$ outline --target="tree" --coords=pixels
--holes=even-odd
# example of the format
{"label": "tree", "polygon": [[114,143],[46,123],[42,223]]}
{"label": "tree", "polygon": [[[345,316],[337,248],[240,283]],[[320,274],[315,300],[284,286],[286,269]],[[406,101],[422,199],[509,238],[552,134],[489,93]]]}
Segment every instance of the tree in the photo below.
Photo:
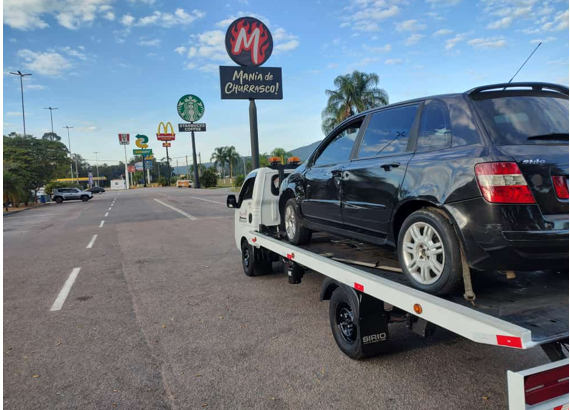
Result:
{"label": "tree", "polygon": [[43,140],[57,141],[61,141],[61,137],[56,134],[57,133],[48,132],[46,133],[44,133],[44,135],[42,137]]}
{"label": "tree", "polygon": [[286,163],[286,158],[290,157],[293,155],[291,153],[282,148],[276,148],[271,152],[271,156],[275,156],[280,158],[281,159],[281,163],[284,164]]}
{"label": "tree", "polygon": [[334,80],[335,90],[325,90],[328,97],[327,107],[322,111],[322,130],[326,136],[338,125],[344,120],[357,113],[388,104],[389,98],[386,91],[377,87],[379,80],[379,76],[375,73],[369,74],[357,71],[352,72],[354,73],[339,76]]}
{"label": "tree", "polygon": [[215,187],[217,184],[217,176],[216,171],[212,168],[207,168],[200,178],[200,183],[203,188]]}
{"label": "tree", "polygon": [[213,152],[210,161],[214,163],[213,164],[215,168],[221,168],[222,175],[223,177],[224,168],[227,161],[225,147],[218,147],[214,149],[214,154]]}
{"label": "tree", "polygon": [[240,156],[237,152],[234,146],[228,146],[230,147],[225,147],[225,156],[230,168],[230,180],[232,179],[233,175],[233,169],[240,158]]}

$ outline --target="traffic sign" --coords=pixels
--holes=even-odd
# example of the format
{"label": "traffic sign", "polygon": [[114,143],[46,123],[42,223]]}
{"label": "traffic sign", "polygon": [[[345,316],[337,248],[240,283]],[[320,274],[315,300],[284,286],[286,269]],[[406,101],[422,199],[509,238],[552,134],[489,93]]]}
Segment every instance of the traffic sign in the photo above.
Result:
{"label": "traffic sign", "polygon": [[204,104],[200,98],[196,96],[191,94],[187,94],[180,98],[177,104],[177,110],[180,117],[184,120],[190,122],[194,122],[199,120],[203,116],[205,109]]}
{"label": "traffic sign", "polygon": [[133,154],[136,155],[145,155],[152,154],[152,149],[133,149]]}
{"label": "traffic sign", "polygon": [[179,132],[192,132],[190,131],[199,132],[205,132],[206,130],[206,123],[180,123],[179,122],[178,127]]}
{"label": "traffic sign", "polygon": [[129,145],[130,141],[130,134],[118,134],[120,143],[120,145]]}
{"label": "traffic sign", "polygon": [[225,38],[225,44],[226,50],[229,56],[233,61],[241,66],[259,66],[265,63],[271,55],[273,50],[273,41],[271,33],[265,24],[259,20],[252,17],[241,17],[232,22],[228,28]]}

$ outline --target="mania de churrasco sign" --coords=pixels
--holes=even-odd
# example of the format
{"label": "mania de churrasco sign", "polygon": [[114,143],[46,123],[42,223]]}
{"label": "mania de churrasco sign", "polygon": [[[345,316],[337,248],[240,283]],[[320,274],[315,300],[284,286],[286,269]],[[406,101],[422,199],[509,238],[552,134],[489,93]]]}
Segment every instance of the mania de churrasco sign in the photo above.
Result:
{"label": "mania de churrasco sign", "polygon": [[259,66],[265,63],[271,55],[273,50],[273,39],[269,30],[265,24],[256,18],[250,17],[241,17],[231,23],[226,33],[225,42],[226,50],[231,59],[239,65],[248,67],[255,66]]}
{"label": "mania de churrasco sign", "polygon": [[282,75],[282,71],[280,67],[248,67],[220,66],[221,98],[224,99],[283,99]]}

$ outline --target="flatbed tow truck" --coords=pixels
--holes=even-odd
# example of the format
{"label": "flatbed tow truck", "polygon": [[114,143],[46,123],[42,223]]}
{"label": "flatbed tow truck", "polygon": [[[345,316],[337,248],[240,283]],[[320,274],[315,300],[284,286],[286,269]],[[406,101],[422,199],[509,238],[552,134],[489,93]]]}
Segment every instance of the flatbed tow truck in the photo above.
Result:
{"label": "flatbed tow truck", "polygon": [[394,253],[388,250],[320,233],[315,234],[308,245],[295,246],[282,239],[279,203],[279,183],[296,166],[275,164],[255,170],[247,175],[238,198],[228,195],[227,206],[235,209],[235,242],[241,253],[244,272],[250,277],[270,272],[272,262],[281,261],[290,284],[300,284],[305,271],[312,270],[325,276],[321,292],[321,300],[330,300],[329,317],[334,338],[340,349],[352,359],[361,359],[376,356],[389,350],[389,329],[391,323],[405,322],[414,333],[428,338],[438,326],[477,343],[524,350],[540,346],[551,362],[532,369],[517,372],[507,371],[509,409],[541,410],[546,409],[568,409],[569,397],[569,382],[568,339],[569,333],[568,274],[538,272],[519,274],[514,278],[492,272],[478,272],[473,278],[473,290],[469,279],[466,283],[466,294],[444,297],[436,296],[411,288],[404,279]]}

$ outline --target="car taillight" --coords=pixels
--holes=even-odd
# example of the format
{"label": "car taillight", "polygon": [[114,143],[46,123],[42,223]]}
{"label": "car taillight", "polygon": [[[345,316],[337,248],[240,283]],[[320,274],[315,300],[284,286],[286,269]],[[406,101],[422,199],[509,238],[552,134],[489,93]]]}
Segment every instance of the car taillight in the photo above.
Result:
{"label": "car taillight", "polygon": [[560,199],[569,199],[568,177],[562,176],[552,176],[552,179],[556,194],[556,196]]}
{"label": "car taillight", "polygon": [[497,162],[493,163],[483,163],[475,165],[475,170],[477,181],[484,198],[491,203],[533,204],[536,203],[531,191],[518,166],[515,162]]}

